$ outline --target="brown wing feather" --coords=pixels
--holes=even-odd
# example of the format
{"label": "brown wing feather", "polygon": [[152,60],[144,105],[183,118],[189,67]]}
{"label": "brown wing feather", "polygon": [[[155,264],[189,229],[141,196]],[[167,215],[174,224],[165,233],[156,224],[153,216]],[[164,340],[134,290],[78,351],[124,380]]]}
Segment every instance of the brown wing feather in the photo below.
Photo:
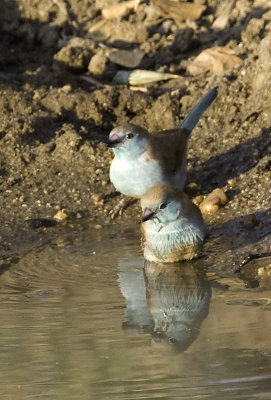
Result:
{"label": "brown wing feather", "polygon": [[186,155],[187,139],[186,135],[184,131],[180,129],[174,129],[163,131],[155,136],[155,134],[150,136],[151,140],[151,144],[148,150],[148,153],[151,159],[159,159],[164,166],[164,171],[169,174],[174,174],[182,165],[183,160]]}

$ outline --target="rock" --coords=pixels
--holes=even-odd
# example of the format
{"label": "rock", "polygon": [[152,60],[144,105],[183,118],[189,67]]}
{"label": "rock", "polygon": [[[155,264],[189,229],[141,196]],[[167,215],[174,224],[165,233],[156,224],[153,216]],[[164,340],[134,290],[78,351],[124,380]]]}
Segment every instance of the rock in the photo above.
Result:
{"label": "rock", "polygon": [[210,193],[200,205],[199,207],[202,213],[204,214],[213,213],[217,212],[221,205],[223,205],[227,202],[227,198],[225,193],[223,189],[217,188]]}
{"label": "rock", "polygon": [[96,54],[92,56],[88,65],[88,71],[93,74],[96,75],[100,75],[104,73],[106,69],[106,67],[108,60],[103,49],[100,49]]}
{"label": "rock", "polygon": [[[91,57],[93,53],[93,42],[88,39],[83,39],[76,37],[70,40],[68,44],[64,47],[57,53],[56,53],[54,57],[55,63],[54,61],[54,66],[59,67],[65,65],[67,68],[78,71],[86,71]],[[62,64],[57,66],[57,62]]]}
{"label": "rock", "polygon": [[103,204],[104,202],[104,198],[99,194],[93,194],[91,197],[92,201],[96,204]]}
{"label": "rock", "polygon": [[62,209],[58,211],[57,212],[54,216],[54,219],[58,221],[59,222],[66,220],[68,217],[68,216],[67,212],[63,209]]}

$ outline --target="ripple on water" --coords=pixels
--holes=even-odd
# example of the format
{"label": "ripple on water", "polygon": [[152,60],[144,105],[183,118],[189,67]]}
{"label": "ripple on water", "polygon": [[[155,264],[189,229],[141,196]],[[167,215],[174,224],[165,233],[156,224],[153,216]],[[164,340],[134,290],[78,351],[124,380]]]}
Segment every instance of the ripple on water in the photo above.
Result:
{"label": "ripple on water", "polygon": [[[243,282],[234,277],[221,277],[217,274],[206,274],[200,263],[184,263],[179,266],[165,266],[145,265],[140,250],[138,234],[131,231],[119,234],[102,230],[58,237],[44,245],[19,254],[14,263],[0,276],[0,307],[1,323],[0,330],[1,374],[0,391],[1,399],[31,399],[35,398],[50,399],[171,399],[175,398],[238,399],[271,398],[270,311],[259,299],[271,297],[270,289],[259,291],[245,288]],[[257,307],[252,300],[258,300]]]}

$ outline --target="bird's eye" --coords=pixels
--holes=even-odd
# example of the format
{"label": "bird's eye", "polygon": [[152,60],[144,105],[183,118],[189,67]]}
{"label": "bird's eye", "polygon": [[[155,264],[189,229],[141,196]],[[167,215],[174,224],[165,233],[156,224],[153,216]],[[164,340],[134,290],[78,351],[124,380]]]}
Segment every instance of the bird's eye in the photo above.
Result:
{"label": "bird's eye", "polygon": [[130,134],[129,132],[126,136],[127,139],[132,139],[134,136],[134,134],[130,132]]}
{"label": "bird's eye", "polygon": [[163,202],[164,203],[161,203],[159,208],[161,209],[161,210],[166,208],[167,207],[167,203]]}

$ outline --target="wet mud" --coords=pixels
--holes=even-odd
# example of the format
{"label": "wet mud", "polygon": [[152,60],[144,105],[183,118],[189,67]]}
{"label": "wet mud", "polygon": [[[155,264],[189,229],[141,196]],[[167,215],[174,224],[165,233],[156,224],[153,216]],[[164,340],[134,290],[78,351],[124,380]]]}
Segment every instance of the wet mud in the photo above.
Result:
{"label": "wet mud", "polygon": [[[107,21],[99,29],[93,30],[93,26],[102,20],[101,11],[113,3],[103,0],[50,0],[37,2],[33,0],[3,0],[0,21],[1,40],[0,47],[0,218],[0,253],[3,264],[20,249],[47,239],[53,233],[89,229],[97,230],[110,225],[116,225],[115,232],[131,227],[138,231],[140,210],[136,203],[114,221],[110,220],[109,211],[120,198],[109,179],[109,170],[112,154],[106,143],[110,129],[124,122],[131,122],[142,126],[152,132],[175,127],[203,95],[214,86],[218,86],[218,97],[202,118],[190,139],[188,157],[189,170],[186,191],[190,197],[205,196],[216,188],[222,188],[227,193],[228,203],[214,214],[205,216],[208,232],[205,254],[215,259],[216,268],[230,270],[247,253],[270,250],[271,142],[271,89],[271,8],[268,1],[238,0],[230,14],[228,24],[222,29],[215,29],[212,24],[219,13],[220,1],[200,1],[207,8],[198,20],[176,21],[159,14],[150,1],[141,1],[136,12],[131,8],[119,18]],[[180,78],[148,85],[146,91],[133,90],[128,86],[114,83],[113,79],[117,71],[125,69],[109,59],[107,50],[112,48],[128,50],[139,49],[145,54],[137,68],[178,74]],[[193,76],[187,72],[187,67],[202,50],[216,46],[228,46],[243,62],[217,76],[209,72]],[[24,221],[42,218],[53,220],[58,210],[65,210],[66,217],[54,226],[40,227]]]}

